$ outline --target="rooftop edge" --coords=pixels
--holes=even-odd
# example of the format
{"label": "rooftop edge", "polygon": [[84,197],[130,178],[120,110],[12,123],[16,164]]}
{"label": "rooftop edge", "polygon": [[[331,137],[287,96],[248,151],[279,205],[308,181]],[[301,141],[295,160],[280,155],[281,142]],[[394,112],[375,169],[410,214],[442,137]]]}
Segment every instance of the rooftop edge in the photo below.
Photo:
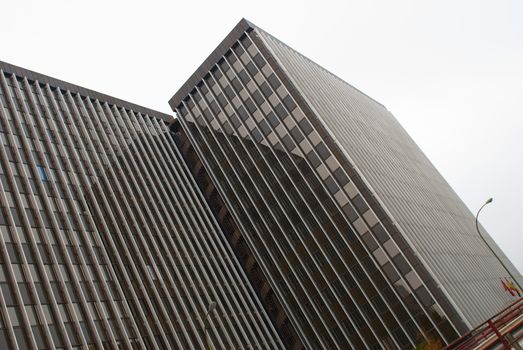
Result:
{"label": "rooftop edge", "polygon": [[21,77],[26,77],[30,80],[48,84],[54,87],[69,90],[78,93],[83,96],[95,98],[103,101],[154,117],[169,123],[173,122],[174,116],[157,111],[120,99],[92,90],[73,84],[36,72],[23,68],[0,60],[0,67],[4,72],[14,74]]}

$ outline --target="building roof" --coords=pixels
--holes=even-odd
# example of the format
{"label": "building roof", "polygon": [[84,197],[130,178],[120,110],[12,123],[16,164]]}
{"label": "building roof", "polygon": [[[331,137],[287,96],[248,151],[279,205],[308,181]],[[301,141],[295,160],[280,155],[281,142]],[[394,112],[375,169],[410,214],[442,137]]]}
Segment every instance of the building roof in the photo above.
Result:
{"label": "building roof", "polygon": [[169,123],[174,120],[174,116],[160,112],[129,102],[92,90],[73,84],[39,73],[14,65],[1,61],[0,62],[0,67],[4,72],[14,74],[21,77],[25,77],[32,81],[37,81],[41,83],[45,83],[57,88],[69,90],[74,93],[78,93],[83,96],[93,98],[138,112],[151,116]]}
{"label": "building roof", "polygon": [[177,106],[203,78],[211,69],[225,54],[243,33],[251,29],[258,28],[243,17],[238,24],[233,29],[223,40],[217,47],[205,60],[176,93],[169,101],[170,106],[174,110]]}
{"label": "building roof", "polygon": [[[263,33],[280,42],[284,45],[288,47],[288,45],[284,43],[259,27],[244,18],[242,18],[239,22],[197,69],[181,87],[169,101],[170,106],[174,110],[178,105],[204,77],[212,68],[225,54],[244,32],[255,29]],[[296,53],[308,60],[312,64],[317,66],[353,88],[363,95],[384,107],[382,104],[355,87],[321,66],[312,60],[291,48]]]}

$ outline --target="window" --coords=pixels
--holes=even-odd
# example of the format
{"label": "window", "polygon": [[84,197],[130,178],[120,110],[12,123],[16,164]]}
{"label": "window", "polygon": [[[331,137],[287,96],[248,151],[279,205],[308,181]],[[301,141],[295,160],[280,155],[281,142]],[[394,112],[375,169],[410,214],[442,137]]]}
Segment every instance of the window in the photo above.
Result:
{"label": "window", "polygon": [[37,168],[40,178],[41,181],[48,181],[49,179],[44,167],[40,165],[37,165]]}

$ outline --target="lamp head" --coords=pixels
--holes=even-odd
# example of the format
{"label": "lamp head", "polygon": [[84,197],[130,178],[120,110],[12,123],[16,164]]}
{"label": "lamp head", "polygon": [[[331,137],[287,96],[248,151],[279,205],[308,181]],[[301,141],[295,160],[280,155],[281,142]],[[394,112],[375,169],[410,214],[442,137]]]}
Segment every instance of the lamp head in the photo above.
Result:
{"label": "lamp head", "polygon": [[489,198],[486,202],[485,204],[489,204],[489,203],[493,202],[493,198]]}

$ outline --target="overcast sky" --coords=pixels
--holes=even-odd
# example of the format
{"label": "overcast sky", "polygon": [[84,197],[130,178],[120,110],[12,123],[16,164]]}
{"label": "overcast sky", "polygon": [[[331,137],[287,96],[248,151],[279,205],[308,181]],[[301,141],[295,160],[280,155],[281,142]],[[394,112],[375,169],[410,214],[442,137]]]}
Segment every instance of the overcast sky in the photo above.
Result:
{"label": "overcast sky", "polygon": [[243,16],[382,103],[395,115],[474,213],[491,195],[495,200],[481,213],[481,222],[519,269],[523,272],[523,231],[520,221],[523,217],[523,0],[425,1],[267,1],[93,1],[47,1],[0,0],[0,60],[14,64],[164,112],[170,112],[167,101]]}

